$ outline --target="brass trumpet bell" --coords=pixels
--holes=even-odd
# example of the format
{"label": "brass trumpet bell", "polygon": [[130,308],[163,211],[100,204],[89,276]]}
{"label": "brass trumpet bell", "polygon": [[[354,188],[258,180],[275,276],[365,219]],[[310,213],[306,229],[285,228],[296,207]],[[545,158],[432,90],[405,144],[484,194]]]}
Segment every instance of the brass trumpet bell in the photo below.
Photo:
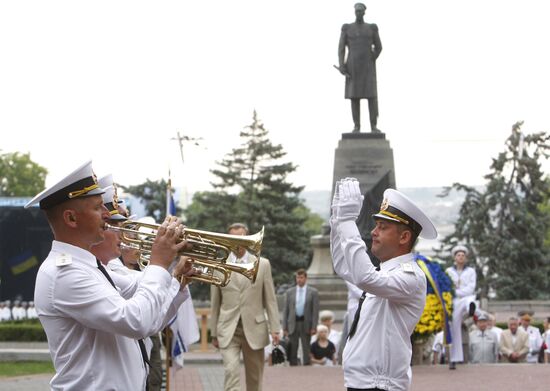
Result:
{"label": "brass trumpet bell", "polygon": [[[223,287],[229,283],[231,273],[236,272],[255,282],[258,271],[263,238],[264,228],[255,234],[246,236],[234,235],[192,229],[185,227],[180,237],[180,241],[184,240],[193,245],[191,249],[182,250],[178,255],[190,257],[191,261],[199,270],[199,274],[187,278]],[[123,244],[140,251],[140,265],[145,264],[151,254],[153,243],[160,225],[128,220],[115,227],[106,223],[106,228],[120,233],[120,238]],[[239,264],[228,261],[231,252],[238,253],[241,248],[245,248],[255,258],[251,263]]]}

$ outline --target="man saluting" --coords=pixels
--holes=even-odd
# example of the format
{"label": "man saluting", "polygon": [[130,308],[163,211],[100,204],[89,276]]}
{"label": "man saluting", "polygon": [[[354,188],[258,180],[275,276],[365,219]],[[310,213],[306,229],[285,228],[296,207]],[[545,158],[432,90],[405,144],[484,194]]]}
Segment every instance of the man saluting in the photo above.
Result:
{"label": "man saluting", "polygon": [[386,189],[380,212],[373,216],[377,224],[372,231],[372,253],[381,260],[379,271],[373,266],[355,221],[361,209],[363,200],[358,181],[351,177],[337,182],[332,205],[331,228],[331,247],[334,269],[339,276],[363,290],[343,354],[345,385],[348,390],[408,390],[411,382],[410,362],[412,351],[410,337],[424,309],[426,292],[426,277],[414,260],[412,249],[418,236],[430,239],[437,237],[437,232],[429,218],[407,197],[395,190]]}

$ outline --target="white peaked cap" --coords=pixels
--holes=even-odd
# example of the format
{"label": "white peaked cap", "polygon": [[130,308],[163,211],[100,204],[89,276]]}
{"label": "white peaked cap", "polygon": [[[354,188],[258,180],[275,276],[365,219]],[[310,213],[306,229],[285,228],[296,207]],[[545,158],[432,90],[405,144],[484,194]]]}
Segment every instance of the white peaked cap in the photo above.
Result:
{"label": "white peaked cap", "polygon": [[110,219],[115,220],[119,220],[124,221],[128,219],[122,215],[121,215],[117,207],[118,205],[118,200],[116,194],[116,190],[114,186],[109,186],[104,189],[104,193],[102,196],[104,205],[108,210],[110,214]]}
{"label": "white peaked cap", "polygon": [[103,188],[105,188],[109,186],[113,186],[115,189],[115,193],[117,196],[118,203],[120,204],[124,203],[124,201],[120,199],[118,199],[118,187],[114,181],[113,176],[112,174],[107,174],[98,180],[99,186]]}
{"label": "white peaked cap", "polygon": [[421,237],[427,239],[433,239],[437,238],[437,231],[431,220],[426,216],[424,212],[415,205],[413,201],[399,191],[392,189],[387,189],[384,193],[384,198],[379,212],[372,217],[378,219],[383,219],[397,222],[405,225],[409,227],[417,234]]}
{"label": "white peaked cap", "polygon": [[465,252],[463,253],[467,256],[469,254],[469,250],[465,246],[461,245],[457,245],[452,248],[451,253],[453,257],[455,256],[457,252]]}
{"label": "white peaked cap", "polygon": [[100,178],[99,177],[98,183],[100,187],[105,188],[114,184],[114,182],[112,174],[108,174],[104,176]]}
{"label": "white peaked cap", "polygon": [[37,195],[24,206],[27,208],[39,203],[41,209],[48,209],[71,199],[88,196],[103,194],[103,189],[99,186],[95,175],[92,168],[92,161],[89,160],[51,187],[46,189]]}

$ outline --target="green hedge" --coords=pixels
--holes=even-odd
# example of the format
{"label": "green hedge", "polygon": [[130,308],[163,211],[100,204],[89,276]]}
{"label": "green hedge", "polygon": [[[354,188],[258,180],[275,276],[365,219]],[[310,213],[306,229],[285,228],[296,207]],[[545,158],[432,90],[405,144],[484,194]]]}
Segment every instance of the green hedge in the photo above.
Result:
{"label": "green hedge", "polygon": [[14,342],[12,341],[25,342],[33,342],[38,341],[43,342],[47,341],[46,335],[39,320],[25,320],[23,321],[9,321],[0,323],[0,341],[7,341]]}

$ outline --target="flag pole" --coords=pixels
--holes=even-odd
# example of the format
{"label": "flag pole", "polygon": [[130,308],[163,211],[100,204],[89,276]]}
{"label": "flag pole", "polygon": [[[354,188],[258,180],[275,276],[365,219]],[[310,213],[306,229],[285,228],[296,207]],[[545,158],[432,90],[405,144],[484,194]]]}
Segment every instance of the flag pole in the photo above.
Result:
{"label": "flag pole", "polygon": [[[166,355],[165,359],[166,365],[166,391],[170,391],[170,379],[171,373],[170,369],[171,365],[171,359],[170,361],[172,347],[170,335],[171,330],[168,325],[165,329],[165,341]],[[166,192],[166,216],[170,215],[171,209],[170,205],[171,199],[171,171],[169,167],[168,172],[168,178]]]}
{"label": "flag pole", "polygon": [[171,373],[170,375],[171,359],[170,361],[171,353],[171,340],[170,335],[171,331],[169,326],[168,325],[165,329],[165,343],[166,355],[165,359],[166,365],[166,391],[170,391],[170,379]]}
{"label": "flag pole", "polygon": [[170,215],[171,210],[170,206],[171,198],[171,172],[169,168],[168,173],[168,177],[166,193],[166,216]]}

